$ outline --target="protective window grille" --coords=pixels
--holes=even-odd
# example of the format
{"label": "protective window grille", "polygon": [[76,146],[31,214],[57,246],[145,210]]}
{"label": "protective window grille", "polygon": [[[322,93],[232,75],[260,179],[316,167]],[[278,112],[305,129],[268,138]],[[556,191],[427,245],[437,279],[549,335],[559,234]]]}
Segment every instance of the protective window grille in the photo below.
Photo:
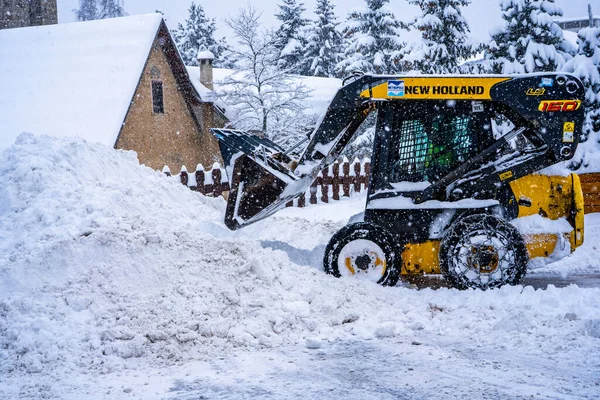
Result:
{"label": "protective window grille", "polygon": [[436,116],[429,121],[423,120],[405,120],[400,123],[397,158],[393,166],[393,182],[426,180],[433,182],[440,178],[470,158],[475,152],[471,136],[469,132],[469,117],[458,116],[454,117]]}
{"label": "protective window grille", "polygon": [[153,113],[158,114],[164,114],[163,89],[163,83],[160,81],[152,81],[152,93]]}

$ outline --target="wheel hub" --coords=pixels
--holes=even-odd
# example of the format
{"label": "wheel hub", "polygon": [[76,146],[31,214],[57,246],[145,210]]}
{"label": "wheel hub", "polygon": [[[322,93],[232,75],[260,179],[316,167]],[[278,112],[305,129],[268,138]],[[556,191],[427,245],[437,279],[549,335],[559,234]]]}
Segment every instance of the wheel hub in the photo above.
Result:
{"label": "wheel hub", "polygon": [[365,254],[357,257],[354,264],[361,270],[365,271],[368,270],[369,266],[371,263],[371,258],[369,255]]}
{"label": "wheel hub", "polygon": [[499,261],[499,257],[497,249],[493,246],[487,245],[472,245],[469,257],[469,264],[473,269],[477,270],[481,273],[490,273],[494,271],[498,268]]}
{"label": "wheel hub", "polygon": [[338,261],[338,268],[342,276],[354,276],[362,279],[366,279],[375,282],[379,281],[386,271],[385,253],[378,245],[371,241],[363,239],[358,239],[349,243],[340,251],[340,255]]}

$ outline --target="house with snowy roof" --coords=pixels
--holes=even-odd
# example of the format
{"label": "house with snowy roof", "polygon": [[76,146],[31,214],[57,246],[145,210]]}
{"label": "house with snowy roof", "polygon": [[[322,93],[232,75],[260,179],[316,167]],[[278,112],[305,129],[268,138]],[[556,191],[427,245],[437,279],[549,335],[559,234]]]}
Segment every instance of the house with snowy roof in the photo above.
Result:
{"label": "house with snowy roof", "polygon": [[1,30],[0,37],[0,150],[11,145],[20,133],[25,132],[63,137],[75,136],[116,148],[136,151],[141,163],[158,170],[166,165],[177,171],[183,165],[210,165],[221,160],[218,143],[209,131],[210,127],[222,127],[227,121],[222,109],[218,108],[207,96],[211,92],[212,78],[212,59],[201,60],[201,66],[195,78],[198,82],[192,82],[160,13],[102,20]]}

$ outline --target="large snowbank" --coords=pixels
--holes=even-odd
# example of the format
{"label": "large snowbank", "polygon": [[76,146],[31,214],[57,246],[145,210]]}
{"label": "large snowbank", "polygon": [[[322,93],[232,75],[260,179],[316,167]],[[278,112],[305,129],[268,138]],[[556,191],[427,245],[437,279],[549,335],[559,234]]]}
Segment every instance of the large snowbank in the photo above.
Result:
{"label": "large snowbank", "polygon": [[134,154],[76,140],[60,139],[24,134],[0,156],[0,375],[11,382],[4,393],[9,399],[19,394],[9,390],[26,375],[34,374],[36,382],[44,382],[47,386],[25,390],[21,395],[35,397],[52,394],[51,387],[57,381],[65,385],[66,374],[87,373],[94,375],[128,368],[161,367],[192,360],[208,360],[229,353],[289,346],[324,347],[337,340],[364,340],[386,338],[400,348],[423,343],[424,358],[435,348],[485,349],[488,353],[525,354],[549,365],[564,363],[581,371],[581,381],[565,388],[564,380],[543,382],[556,395],[592,396],[598,388],[588,374],[600,371],[597,361],[600,354],[600,289],[582,289],[575,286],[542,290],[519,286],[490,291],[418,290],[403,287],[385,288],[369,283],[333,278],[308,265],[331,234],[341,227],[350,214],[362,206],[359,199],[337,205],[324,205],[305,210],[288,210],[239,232],[229,232],[221,222],[225,203],[188,190],[173,179],[139,165]]}
{"label": "large snowbank", "polygon": [[37,132],[61,137],[78,135],[88,140],[114,146],[162,18],[160,13],[64,24],[0,30],[0,150],[10,146],[21,132]]}

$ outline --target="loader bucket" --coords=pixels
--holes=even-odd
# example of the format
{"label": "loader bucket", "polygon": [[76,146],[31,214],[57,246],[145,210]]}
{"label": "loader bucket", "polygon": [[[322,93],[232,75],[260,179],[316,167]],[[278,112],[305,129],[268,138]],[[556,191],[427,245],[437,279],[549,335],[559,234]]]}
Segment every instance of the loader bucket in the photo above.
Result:
{"label": "loader bucket", "polygon": [[271,142],[243,132],[219,129],[211,129],[219,141],[223,158],[226,164],[230,182],[230,189],[224,222],[229,229],[235,230],[256,222],[273,214],[280,209],[285,207],[286,203],[304,193],[311,184],[311,180],[297,178],[289,167],[276,159],[276,155],[283,151],[278,146]]}

